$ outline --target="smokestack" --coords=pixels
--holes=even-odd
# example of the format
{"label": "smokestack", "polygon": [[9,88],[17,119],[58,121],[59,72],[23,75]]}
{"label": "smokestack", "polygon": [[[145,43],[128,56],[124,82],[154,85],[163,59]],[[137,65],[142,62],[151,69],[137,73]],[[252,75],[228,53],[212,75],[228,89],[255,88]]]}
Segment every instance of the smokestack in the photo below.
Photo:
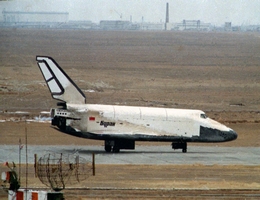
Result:
{"label": "smokestack", "polygon": [[166,22],[164,23],[169,23],[169,3],[166,3]]}
{"label": "smokestack", "polygon": [[170,30],[171,29],[169,21],[169,3],[166,3],[166,17],[165,26],[165,30]]}

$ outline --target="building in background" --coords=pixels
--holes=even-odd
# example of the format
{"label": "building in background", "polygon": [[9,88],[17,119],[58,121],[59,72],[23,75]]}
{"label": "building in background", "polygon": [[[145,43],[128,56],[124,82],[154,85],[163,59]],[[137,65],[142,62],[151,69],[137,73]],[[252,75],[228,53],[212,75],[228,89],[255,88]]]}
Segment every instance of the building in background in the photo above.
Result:
{"label": "building in background", "polygon": [[129,21],[115,20],[104,20],[100,21],[100,29],[103,30],[126,30],[131,29],[131,24],[133,24]]}
{"label": "building in background", "polygon": [[9,11],[3,10],[3,15],[4,23],[58,23],[65,23],[69,21],[69,13],[67,12],[29,12],[13,11]]}
{"label": "building in background", "polygon": [[179,30],[183,31],[186,30],[190,31],[188,30],[204,31],[209,31],[211,28],[211,24],[209,23],[205,23],[199,20],[184,20],[180,23],[173,24],[173,29],[175,30]]}

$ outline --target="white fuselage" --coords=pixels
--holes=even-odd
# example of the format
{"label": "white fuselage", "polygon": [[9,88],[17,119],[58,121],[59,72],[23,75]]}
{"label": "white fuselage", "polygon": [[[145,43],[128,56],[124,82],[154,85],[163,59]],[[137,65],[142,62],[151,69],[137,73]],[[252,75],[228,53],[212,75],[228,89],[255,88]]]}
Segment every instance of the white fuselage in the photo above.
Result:
{"label": "white fuselage", "polygon": [[89,104],[67,104],[67,110],[56,109],[55,116],[62,116],[66,112],[67,121],[66,122],[66,126],[70,126],[77,131],[85,133],[89,133],[101,135],[132,135],[162,136],[169,136],[190,137],[200,136],[200,126],[226,132],[231,131],[231,129],[207,117],[203,111],[197,110],[179,109],[163,108],[141,107],[109,105]]}

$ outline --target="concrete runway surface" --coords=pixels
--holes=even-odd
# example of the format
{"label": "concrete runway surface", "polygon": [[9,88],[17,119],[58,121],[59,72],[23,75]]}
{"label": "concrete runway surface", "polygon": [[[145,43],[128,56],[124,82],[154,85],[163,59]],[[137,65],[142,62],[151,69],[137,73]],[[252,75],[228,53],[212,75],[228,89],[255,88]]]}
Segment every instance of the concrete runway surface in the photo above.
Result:
{"label": "concrete runway surface", "polygon": [[[75,153],[89,161],[92,159],[92,153],[95,153],[95,160],[96,164],[173,164],[181,165],[186,164],[193,164],[212,165],[216,164],[221,165],[260,165],[260,148],[256,147],[218,147],[214,145],[205,147],[206,146],[188,146],[188,153],[182,153],[181,150],[173,150],[170,145],[166,146],[136,146],[136,150],[121,150],[120,153],[107,153],[104,151],[102,146],[80,146],[72,145],[74,146],[63,145],[55,146],[39,145],[41,146],[27,145],[28,159],[28,163],[34,163],[34,154],[38,154],[38,158],[42,157],[46,154],[52,153],[75,154]],[[19,162],[19,145],[0,145],[0,162],[10,161]],[[21,151],[21,162],[26,164],[26,148],[25,145]]]}

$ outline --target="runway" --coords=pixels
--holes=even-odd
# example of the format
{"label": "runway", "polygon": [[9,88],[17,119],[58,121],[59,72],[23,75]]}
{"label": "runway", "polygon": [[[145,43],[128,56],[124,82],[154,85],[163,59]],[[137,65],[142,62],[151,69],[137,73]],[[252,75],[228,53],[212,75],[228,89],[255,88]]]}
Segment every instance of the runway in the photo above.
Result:
{"label": "runway", "polygon": [[[41,146],[28,145],[27,147],[28,163],[34,163],[34,154],[38,154],[38,159],[46,154],[52,153],[77,154],[89,161],[91,161],[93,152],[95,155],[95,160],[96,164],[141,164],[164,165],[170,164],[179,165],[187,164],[190,165],[194,164],[211,165],[217,164],[220,165],[260,165],[260,148],[256,147],[238,147],[196,146],[188,146],[188,153],[183,153],[179,150],[173,150],[170,145],[168,146],[136,146],[136,150],[121,150],[120,153],[107,153],[104,151],[102,146],[89,146],[63,145],[55,146],[39,145]],[[0,162],[6,162],[4,161],[19,163],[19,145],[0,145]],[[24,146],[21,151],[21,163],[26,163],[26,147]]]}

